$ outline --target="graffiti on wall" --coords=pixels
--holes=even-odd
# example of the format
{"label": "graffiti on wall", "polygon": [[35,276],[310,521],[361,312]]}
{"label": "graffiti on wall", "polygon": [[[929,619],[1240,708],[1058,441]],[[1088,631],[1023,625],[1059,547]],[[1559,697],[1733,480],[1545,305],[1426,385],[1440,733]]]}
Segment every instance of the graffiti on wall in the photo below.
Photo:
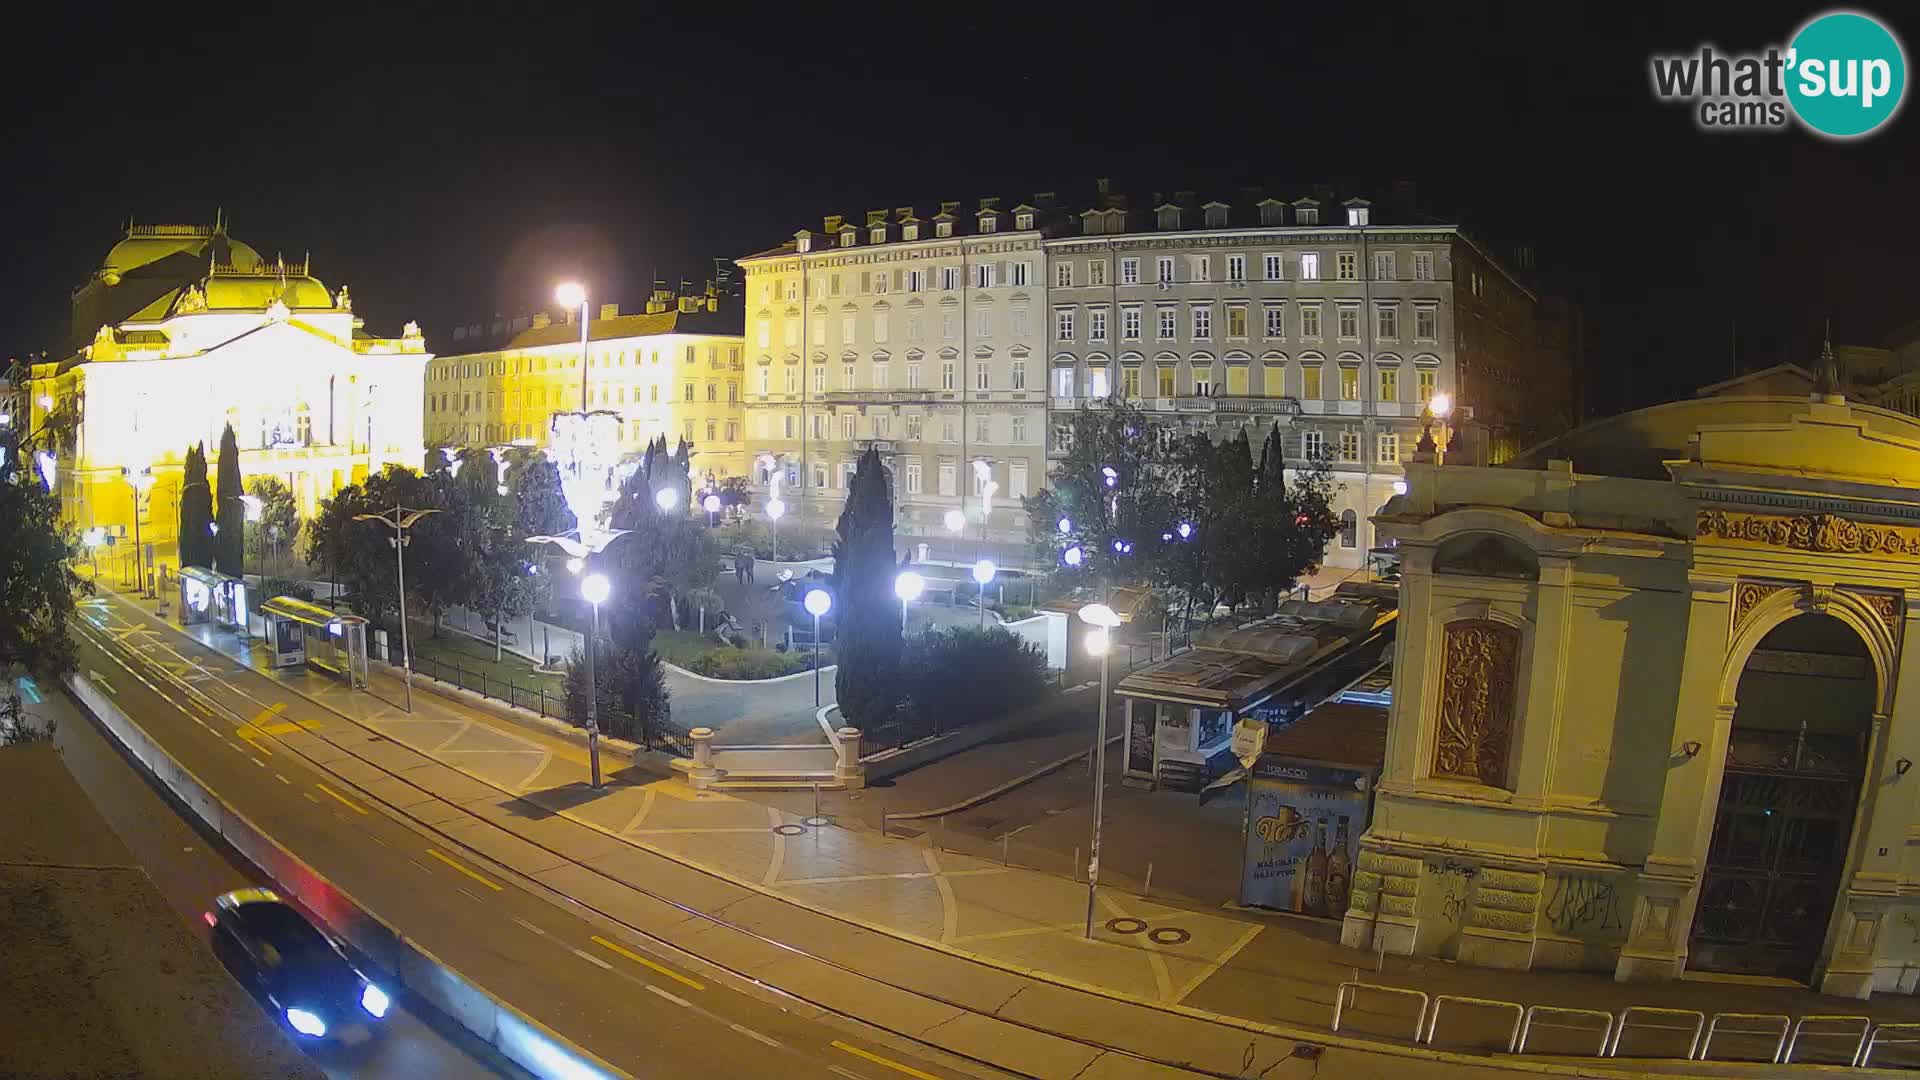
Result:
{"label": "graffiti on wall", "polygon": [[1605,936],[1625,929],[1620,888],[1614,879],[1597,874],[1561,874],[1551,877],[1542,914],[1555,931],[1568,936],[1585,937]]}
{"label": "graffiti on wall", "polygon": [[1425,860],[1425,871],[1433,883],[1435,901],[1433,910],[1449,927],[1457,928],[1464,922],[1471,890],[1471,881],[1480,873],[1477,865],[1457,861],[1451,858]]}

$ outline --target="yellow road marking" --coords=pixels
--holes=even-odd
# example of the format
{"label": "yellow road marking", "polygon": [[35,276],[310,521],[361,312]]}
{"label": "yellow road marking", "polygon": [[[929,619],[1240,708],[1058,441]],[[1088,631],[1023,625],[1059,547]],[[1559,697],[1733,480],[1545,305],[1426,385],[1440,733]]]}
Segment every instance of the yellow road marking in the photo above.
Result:
{"label": "yellow road marking", "polygon": [[286,702],[278,701],[269,705],[253,718],[252,723],[256,725],[262,725],[267,719],[280,713],[286,708]]}
{"label": "yellow road marking", "polygon": [[359,814],[366,815],[369,811],[343,796],[324,783],[315,783],[316,788]]}
{"label": "yellow road marking", "polygon": [[941,1080],[936,1076],[844,1042],[839,1040],[835,1040],[830,1044],[836,1048],[859,1057],[922,1080]]}
{"label": "yellow road marking", "polygon": [[446,865],[495,891],[501,891],[503,887],[442,853],[429,847],[427,853]]}
{"label": "yellow road marking", "polygon": [[282,722],[277,724],[265,725],[259,729],[268,736],[278,737],[307,730],[307,725],[299,722]]}
{"label": "yellow road marking", "polygon": [[704,984],[687,976],[681,974],[603,937],[596,935],[590,939],[595,943],[661,974],[676,980],[696,990],[705,990]]}

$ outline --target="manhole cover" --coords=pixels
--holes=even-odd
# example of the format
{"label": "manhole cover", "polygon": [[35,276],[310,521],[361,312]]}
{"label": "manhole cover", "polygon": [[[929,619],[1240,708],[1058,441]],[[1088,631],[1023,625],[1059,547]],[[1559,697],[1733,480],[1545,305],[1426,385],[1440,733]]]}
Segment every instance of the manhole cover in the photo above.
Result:
{"label": "manhole cover", "polygon": [[1119,934],[1128,935],[1137,934],[1148,929],[1148,925],[1144,920],[1130,917],[1117,917],[1109,920],[1105,925],[1109,931]]}
{"label": "manhole cover", "polygon": [[823,816],[812,816],[802,819],[802,823],[807,826],[813,828],[822,828],[832,825],[834,821],[833,817]]}
{"label": "manhole cover", "polygon": [[1158,927],[1148,933],[1148,939],[1156,944],[1169,946],[1184,944],[1192,938],[1190,932],[1177,927]]}
{"label": "manhole cover", "polygon": [[783,823],[772,828],[773,833],[783,836],[793,836],[804,835],[807,831],[805,827],[797,824]]}

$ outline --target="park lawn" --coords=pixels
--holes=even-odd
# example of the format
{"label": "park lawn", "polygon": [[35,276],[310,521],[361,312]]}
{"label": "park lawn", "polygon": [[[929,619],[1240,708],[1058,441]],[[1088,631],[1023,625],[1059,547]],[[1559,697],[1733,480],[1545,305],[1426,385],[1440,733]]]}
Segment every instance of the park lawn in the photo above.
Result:
{"label": "park lawn", "polygon": [[497,683],[510,681],[520,686],[530,688],[543,685],[549,693],[560,693],[564,687],[564,676],[536,672],[532,661],[510,652],[503,652],[501,661],[495,662],[493,644],[445,629],[439,637],[433,636],[429,622],[410,620],[411,645],[417,659],[427,659],[428,663],[416,663],[416,670],[435,675],[433,662],[458,665],[467,675],[460,682],[477,681],[480,676]]}
{"label": "park lawn", "polygon": [[[720,644],[695,632],[683,630],[656,631],[653,647],[664,661],[700,674],[726,679],[762,679],[804,670],[809,666],[808,659],[800,654],[789,655],[761,649],[738,649]],[[822,658],[823,663],[832,664],[830,649]],[[717,659],[722,663],[717,668],[711,662]]]}

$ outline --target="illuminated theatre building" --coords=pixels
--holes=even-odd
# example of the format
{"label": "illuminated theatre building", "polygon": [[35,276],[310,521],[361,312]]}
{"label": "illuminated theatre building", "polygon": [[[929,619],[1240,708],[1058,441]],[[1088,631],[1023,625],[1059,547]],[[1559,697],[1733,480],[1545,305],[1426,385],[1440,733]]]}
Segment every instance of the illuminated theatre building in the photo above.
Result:
{"label": "illuminated theatre building", "polygon": [[183,462],[189,446],[204,442],[213,479],[222,429],[230,423],[237,435],[243,477],[271,475],[292,488],[301,516],[311,517],[321,500],[393,463],[417,468],[424,454],[420,404],[428,355],[418,327],[410,322],[400,338],[372,337],[353,313],[347,287],[331,292],[300,263],[266,259],[216,225],[132,225],[72,299],[71,339],[66,357],[33,365],[31,391],[32,425],[37,428],[51,411],[78,410],[78,429],[59,452],[55,483],[66,518],[82,528],[100,526],[131,543],[136,499],[141,502],[140,537],[163,563],[173,563]]}

